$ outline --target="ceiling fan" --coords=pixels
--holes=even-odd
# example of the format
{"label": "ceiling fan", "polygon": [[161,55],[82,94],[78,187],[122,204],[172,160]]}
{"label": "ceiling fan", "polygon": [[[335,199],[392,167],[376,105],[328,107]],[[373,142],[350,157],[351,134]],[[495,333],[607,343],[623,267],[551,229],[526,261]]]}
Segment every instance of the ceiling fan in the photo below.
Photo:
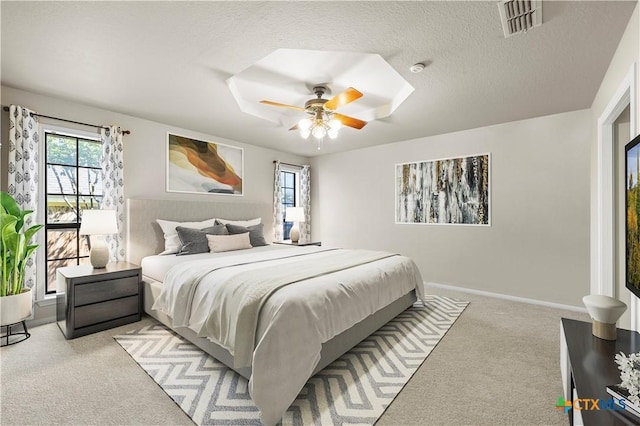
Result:
{"label": "ceiling fan", "polygon": [[307,101],[304,107],[294,106],[266,100],[261,100],[260,103],[268,105],[292,109],[302,111],[307,113],[307,117],[303,119],[288,130],[299,130],[302,137],[306,139],[311,135],[320,140],[326,135],[333,139],[337,137],[338,131],[343,125],[357,129],[361,129],[368,123],[362,120],[335,112],[335,110],[356,100],[363,96],[361,92],[351,87],[328,100],[321,97],[328,91],[326,86],[318,85],[313,88],[313,91],[317,97]]}

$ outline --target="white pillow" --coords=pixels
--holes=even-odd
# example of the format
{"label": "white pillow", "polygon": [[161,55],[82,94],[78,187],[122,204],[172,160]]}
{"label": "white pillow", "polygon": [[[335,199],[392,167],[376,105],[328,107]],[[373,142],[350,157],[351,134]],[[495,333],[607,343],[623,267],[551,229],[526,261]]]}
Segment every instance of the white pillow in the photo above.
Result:
{"label": "white pillow", "polygon": [[208,242],[209,248],[211,252],[221,252],[252,248],[249,236],[249,232],[241,234],[225,235],[212,235],[208,234],[206,235]]}
{"label": "white pillow", "polygon": [[246,227],[251,226],[257,225],[261,223],[261,218],[254,218],[256,219],[246,220],[237,220],[217,219],[217,220],[220,224],[224,224],[224,225],[228,224]]}
{"label": "white pillow", "polygon": [[199,222],[180,222],[157,219],[157,222],[163,231],[165,240],[165,250],[159,254],[162,255],[178,253],[182,245],[177,233],[176,227],[179,226],[190,228],[200,229],[212,226],[215,224],[216,218],[209,219]]}

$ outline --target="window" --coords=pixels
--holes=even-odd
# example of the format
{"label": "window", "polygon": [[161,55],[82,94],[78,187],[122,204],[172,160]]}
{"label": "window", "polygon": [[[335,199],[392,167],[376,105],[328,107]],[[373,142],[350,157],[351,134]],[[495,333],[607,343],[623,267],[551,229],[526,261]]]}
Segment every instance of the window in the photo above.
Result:
{"label": "window", "polygon": [[45,195],[46,217],[45,223],[46,268],[47,279],[45,289],[46,294],[56,293],[56,269],[60,267],[88,263],[89,249],[88,236],[79,237],[78,233],[81,221],[80,210],[99,208],[102,199],[101,162],[102,150],[100,140],[48,131],[44,131],[46,161],[45,166]]}
{"label": "window", "polygon": [[290,231],[293,224],[292,222],[285,222],[284,220],[286,216],[286,208],[296,206],[297,198],[297,175],[296,171],[284,170],[280,172],[282,195],[283,216],[283,239],[287,240],[290,239]]}

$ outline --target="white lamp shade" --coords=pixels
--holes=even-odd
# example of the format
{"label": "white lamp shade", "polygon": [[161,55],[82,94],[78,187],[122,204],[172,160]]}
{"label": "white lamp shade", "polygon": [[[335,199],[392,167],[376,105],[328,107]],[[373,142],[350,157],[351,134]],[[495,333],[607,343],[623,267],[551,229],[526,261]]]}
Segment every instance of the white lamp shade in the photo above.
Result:
{"label": "white lamp shade", "polygon": [[287,207],[285,213],[285,221],[288,222],[304,222],[305,220],[304,209],[301,207]]}
{"label": "white lamp shade", "polygon": [[79,233],[81,235],[106,235],[118,233],[118,229],[115,210],[82,210],[82,220]]}

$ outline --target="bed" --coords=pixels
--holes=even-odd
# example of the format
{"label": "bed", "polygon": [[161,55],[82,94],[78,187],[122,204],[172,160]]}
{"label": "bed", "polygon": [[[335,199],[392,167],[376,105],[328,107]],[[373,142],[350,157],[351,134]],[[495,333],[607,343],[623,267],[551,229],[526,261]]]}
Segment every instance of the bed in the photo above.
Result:
{"label": "bed", "polygon": [[[271,206],[265,204],[237,203],[184,202],[128,199],[127,204],[127,228],[128,260],[142,265],[145,312],[190,341],[249,380],[250,391],[264,425],[276,424],[309,378],[329,364],[422,297],[422,279],[414,263],[408,258],[388,253],[320,247],[295,247],[275,244],[243,250],[211,254],[205,253],[186,256],[158,255],[164,248],[164,236],[155,219],[190,221],[212,218],[243,219],[262,218],[265,229],[272,229]],[[242,305],[242,312],[255,312],[238,318],[254,318],[254,322],[238,320],[229,326],[224,318],[230,307],[218,307],[216,300],[237,298],[236,292],[225,293],[219,282],[232,282],[240,276],[261,277],[249,286],[252,296],[262,285],[275,287],[251,310]],[[222,335],[209,335],[212,329],[225,329]],[[265,236],[268,241],[270,232],[266,231]]]}

